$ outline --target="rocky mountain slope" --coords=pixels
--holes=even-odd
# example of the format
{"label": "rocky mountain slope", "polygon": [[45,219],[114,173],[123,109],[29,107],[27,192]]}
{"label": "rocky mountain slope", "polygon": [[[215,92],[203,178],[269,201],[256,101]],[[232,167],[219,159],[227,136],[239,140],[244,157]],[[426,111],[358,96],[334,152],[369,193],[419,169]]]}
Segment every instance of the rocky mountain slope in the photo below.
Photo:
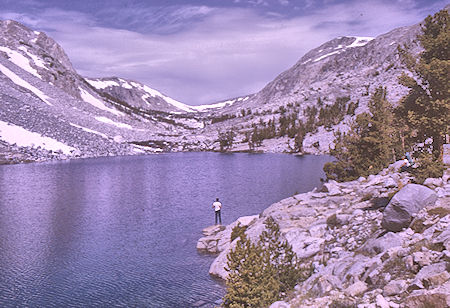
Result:
{"label": "rocky mountain slope", "polygon": [[400,161],[378,174],[345,183],[328,182],[321,189],[288,198],[274,204],[258,215],[243,217],[228,226],[212,226],[204,230],[204,236],[196,243],[199,250],[219,254],[210,267],[210,274],[225,279],[228,275],[224,269],[228,252],[236,245],[237,239],[230,243],[231,229],[239,223],[247,226],[246,235],[255,242],[264,229],[264,220],[271,215],[280,226],[281,232],[305,265],[312,264],[314,271],[307,280],[297,285],[287,301],[274,303],[271,308],[304,307],[446,307],[450,306],[450,168],[440,179],[427,179],[423,185],[409,184],[410,178],[407,173],[398,173]]}
{"label": "rocky mountain slope", "polygon": [[[312,116],[314,124],[303,141],[304,152],[312,153],[326,153],[332,145],[335,131],[348,129],[348,124],[355,115],[366,110],[369,96],[375,88],[381,85],[387,87],[389,100],[394,103],[407,92],[397,83],[397,78],[403,70],[397,51],[397,45],[408,45],[414,53],[419,51],[415,38],[420,29],[418,25],[400,28],[375,38],[357,37],[342,37],[329,41],[305,54],[292,68],[282,73],[258,93],[203,106],[189,106],[138,82],[116,77],[108,78],[84,78],[75,71],[63,49],[44,33],[34,31],[14,21],[0,21],[0,92],[2,103],[0,107],[0,146],[3,152],[17,153],[17,159],[41,160],[55,158],[134,154],[149,152],[199,150],[219,150],[218,133],[234,130],[235,139],[230,151],[245,151],[249,149],[248,139],[253,130],[270,124],[274,125],[276,133],[263,141],[255,150],[266,152],[293,152],[293,134],[281,134],[281,123],[286,116],[294,120],[290,125],[295,126],[311,117],[311,109],[317,109]],[[325,109],[339,101],[346,112],[334,116],[332,124],[324,125],[319,117],[321,109]],[[357,109],[350,113],[350,106]]]}
{"label": "rocky mountain slope", "polygon": [[[0,93],[1,97],[0,112],[0,136],[2,152],[17,153],[11,159],[43,160],[55,158],[134,154],[146,151],[161,151],[168,143],[177,148],[182,136],[191,134],[194,129],[202,127],[203,123],[189,116],[180,116],[176,114],[186,112],[188,107],[143,85],[119,79],[109,81],[109,83],[120,82],[125,86],[134,89],[132,98],[139,96],[144,98],[140,104],[133,100],[123,91],[108,95],[107,91],[93,87],[103,83],[98,80],[87,80],[77,74],[61,47],[44,33],[34,31],[14,21],[0,21]],[[180,151],[189,143],[184,141]]]}
{"label": "rocky mountain slope", "polygon": [[[248,100],[235,102],[230,106],[219,111],[224,114],[234,114],[238,117],[229,121],[228,127],[241,127],[244,131],[250,129],[250,124],[258,125],[260,121],[279,120],[281,113],[280,108],[284,109],[284,115],[293,114],[300,121],[306,122],[308,117],[307,112],[308,108],[316,107],[319,111],[326,106],[330,106],[340,98],[344,98],[348,101],[347,106],[352,102],[358,104],[356,114],[366,111],[369,98],[377,87],[382,86],[387,88],[388,100],[395,104],[406,93],[406,89],[398,84],[398,76],[404,71],[396,47],[406,45],[416,54],[420,50],[415,39],[420,29],[419,24],[414,26],[399,28],[375,38],[359,37],[342,37],[329,41],[305,54],[294,66],[281,74],[256,94],[250,95]],[[312,153],[327,153],[334,138],[333,132],[337,130],[346,130],[351,117],[346,115],[339,124],[328,127],[321,125],[307,135],[304,144],[305,151]],[[252,109],[252,114],[241,118],[242,110]],[[286,139],[280,142],[286,144]]]}

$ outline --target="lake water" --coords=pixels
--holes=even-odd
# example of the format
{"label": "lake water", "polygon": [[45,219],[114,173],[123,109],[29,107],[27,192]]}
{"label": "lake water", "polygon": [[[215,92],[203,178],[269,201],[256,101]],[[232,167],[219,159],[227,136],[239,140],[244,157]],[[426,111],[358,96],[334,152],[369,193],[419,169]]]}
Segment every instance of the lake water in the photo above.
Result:
{"label": "lake water", "polygon": [[208,276],[208,271],[213,257],[197,253],[196,244],[203,228],[214,223],[214,214],[211,204],[217,196],[223,201],[222,219],[224,224],[229,224],[240,216],[258,214],[272,203],[297,193],[308,191],[319,185],[323,164],[332,159],[328,156],[296,156],[277,154],[174,153],[158,155],[89,159],[50,163],[0,166],[0,307],[192,307],[204,303],[207,308],[224,295],[224,285]]}

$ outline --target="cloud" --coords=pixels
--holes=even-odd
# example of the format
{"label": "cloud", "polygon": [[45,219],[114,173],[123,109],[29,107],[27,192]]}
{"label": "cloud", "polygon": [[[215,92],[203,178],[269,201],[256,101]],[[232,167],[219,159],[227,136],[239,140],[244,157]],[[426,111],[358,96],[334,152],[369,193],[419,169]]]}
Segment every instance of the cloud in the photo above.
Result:
{"label": "cloud", "polygon": [[[95,77],[117,76],[137,80],[157,89],[174,98],[189,104],[210,103],[256,92],[280,73],[295,64],[307,51],[337,36],[348,35],[376,36],[399,26],[409,25],[419,22],[427,14],[420,8],[411,10],[395,2],[368,1],[362,3],[356,0],[351,2],[332,3],[324,7],[313,7],[308,13],[288,18],[281,14],[264,14],[255,9],[239,7],[217,8],[205,6],[184,6],[159,8],[132,7],[121,9],[118,15],[115,7],[92,14],[64,10],[46,9],[30,14],[11,12],[0,12],[0,16],[18,20],[46,32],[62,45],[78,71],[84,76]],[[111,26],[114,18],[118,19],[122,29]]]}

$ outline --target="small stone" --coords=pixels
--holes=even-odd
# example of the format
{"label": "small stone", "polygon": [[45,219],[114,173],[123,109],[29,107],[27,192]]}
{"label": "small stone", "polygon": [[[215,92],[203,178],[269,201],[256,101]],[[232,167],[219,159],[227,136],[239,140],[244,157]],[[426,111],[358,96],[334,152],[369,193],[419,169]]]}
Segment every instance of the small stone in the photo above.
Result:
{"label": "small stone", "polygon": [[413,253],[413,261],[421,267],[426,266],[431,264],[430,258],[430,254],[426,252],[417,252]]}
{"label": "small stone", "polygon": [[291,307],[290,304],[287,303],[283,301],[278,301],[271,304],[269,308],[289,308]]}
{"label": "small stone", "polygon": [[368,288],[366,283],[361,281],[358,281],[348,287],[345,291],[348,295],[352,296],[356,296],[365,292]]}
{"label": "small stone", "polygon": [[390,308],[390,305],[388,301],[380,294],[376,296],[376,303],[377,307],[384,308]]}
{"label": "small stone", "polygon": [[440,258],[444,260],[445,261],[450,262],[450,251],[448,250],[444,250],[441,255]]}
{"label": "small stone", "polygon": [[397,183],[394,179],[390,178],[388,178],[384,181],[383,185],[384,187],[389,188],[393,188],[397,187]]}
{"label": "small stone", "polygon": [[443,182],[441,178],[428,178],[424,181],[423,185],[433,189],[436,187],[439,187],[443,185]]}
{"label": "small stone", "polygon": [[443,272],[428,277],[424,279],[424,283],[428,286],[430,286],[432,287],[441,285],[448,281],[450,279],[450,275],[447,271],[443,271]]}
{"label": "small stone", "polygon": [[408,270],[413,270],[414,268],[414,260],[412,256],[410,255],[409,255],[407,256],[402,260],[405,262],[405,265]]}
{"label": "small stone", "polygon": [[405,280],[392,280],[394,281],[390,281],[384,288],[383,291],[383,295],[388,296],[392,296],[396,295],[401,294],[406,287],[406,285],[407,285]]}

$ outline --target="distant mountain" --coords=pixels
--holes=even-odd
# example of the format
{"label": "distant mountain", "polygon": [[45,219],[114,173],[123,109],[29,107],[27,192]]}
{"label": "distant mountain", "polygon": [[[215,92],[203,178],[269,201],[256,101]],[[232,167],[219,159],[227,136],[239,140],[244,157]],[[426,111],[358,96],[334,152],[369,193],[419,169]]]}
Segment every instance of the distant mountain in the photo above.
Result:
{"label": "distant mountain", "polygon": [[[117,77],[105,78],[84,78],[76,72],[64,51],[56,42],[44,33],[33,31],[16,21],[0,21],[0,139],[0,152],[22,153],[26,159],[43,160],[54,157],[78,156],[83,157],[131,154],[164,151],[215,150],[219,148],[218,137],[220,133],[233,130],[235,136],[232,151],[244,151],[249,149],[248,141],[255,129],[263,129],[270,125],[275,133],[264,140],[255,150],[275,152],[293,152],[293,134],[285,132],[283,127],[288,119],[293,125],[313,119],[315,123],[304,139],[303,146],[306,153],[326,153],[333,144],[335,130],[348,130],[348,125],[355,115],[366,110],[370,94],[379,86],[387,87],[389,100],[394,104],[406,93],[406,89],[398,84],[398,77],[404,69],[397,53],[397,46],[407,45],[415,53],[421,51],[415,39],[420,30],[420,25],[399,28],[375,38],[361,37],[340,37],[327,42],[305,54],[293,67],[282,73],[257,93],[208,105],[190,106],[173,99],[147,85]],[[342,114],[332,114],[333,119],[325,121],[320,117],[333,109],[338,101]]]}
{"label": "distant mountain", "polygon": [[0,22],[0,95],[2,103],[0,107],[0,147],[6,148],[15,153],[29,153],[26,157],[32,160],[43,160],[53,157],[79,156],[84,157],[141,153],[148,151],[161,151],[169,146],[176,150],[183,150],[188,142],[178,143],[183,136],[192,134],[193,130],[203,126],[203,122],[189,115],[183,116],[177,114],[196,111],[195,110],[137,82],[132,82],[117,78],[111,79],[85,79],[77,74],[64,51],[56,42],[44,33],[34,31],[17,22],[8,20]]}
{"label": "distant mountain", "polygon": [[[220,113],[238,115],[243,114],[242,110],[252,109],[252,115],[245,116],[244,119],[232,119],[228,127],[235,127],[241,124],[249,130],[250,124],[257,125],[263,120],[267,122],[272,119],[278,122],[281,115],[280,108],[284,111],[284,116],[291,114],[305,122],[308,116],[306,110],[313,107],[320,109],[333,104],[340,98],[344,98],[348,101],[347,105],[353,102],[358,104],[356,114],[367,110],[367,103],[371,94],[377,87],[382,86],[386,87],[388,91],[388,99],[394,104],[406,93],[406,89],[398,84],[398,76],[404,71],[396,47],[406,45],[415,53],[419,53],[420,49],[415,40],[420,30],[420,25],[399,28],[375,38],[361,37],[340,37],[327,42],[305,54],[293,67],[282,73],[260,91],[252,96],[245,102],[237,102],[227,108],[222,109]],[[305,151],[316,153],[323,153],[327,152],[334,139],[334,130],[346,130],[349,122],[353,117],[345,116],[343,121],[333,127],[327,128],[320,126],[314,131],[308,134],[304,142]],[[284,139],[279,142],[286,144],[289,140]]]}

